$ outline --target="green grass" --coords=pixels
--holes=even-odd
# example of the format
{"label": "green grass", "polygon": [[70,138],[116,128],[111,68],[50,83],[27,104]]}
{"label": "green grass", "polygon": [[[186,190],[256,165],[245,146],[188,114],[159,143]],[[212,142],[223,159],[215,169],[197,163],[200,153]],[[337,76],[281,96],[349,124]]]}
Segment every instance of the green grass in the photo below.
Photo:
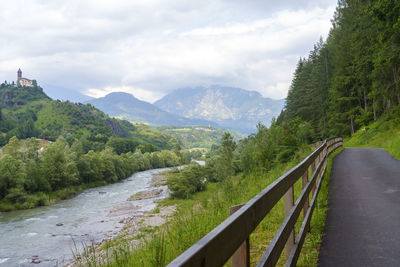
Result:
{"label": "green grass", "polygon": [[[252,173],[245,176],[240,174],[220,183],[208,183],[206,191],[197,193],[190,199],[185,200],[167,199],[161,202],[159,206],[177,205],[177,211],[167,223],[154,231],[149,231],[148,237],[143,237],[143,242],[135,249],[130,248],[127,240],[124,245],[119,242],[119,248],[114,248],[112,252],[100,266],[163,266],[171,261],[219,224],[229,216],[229,207],[246,202],[256,195],[286,171],[297,164],[313,150],[308,146],[302,148],[291,162],[287,164],[277,164],[269,173]],[[329,175],[331,163],[330,159],[325,177],[311,223],[311,231],[307,236],[298,264],[302,266],[315,266],[318,259],[318,252],[324,226],[326,213]],[[258,226],[250,237],[251,266],[256,265],[284,219],[284,213],[283,200],[280,200],[267,216]],[[301,179],[295,184],[295,198],[301,193]],[[296,226],[297,233],[303,219],[301,215]],[[278,264],[281,267],[284,263],[284,252]],[[90,265],[95,266],[92,261]]]}
{"label": "green grass", "polygon": [[332,166],[334,158],[345,149],[343,148],[339,148],[329,156],[326,171],[322,182],[315,209],[314,209],[311,221],[310,231],[307,236],[303,245],[302,252],[297,263],[297,266],[316,266],[317,264],[320,246],[322,239],[325,226],[326,218],[326,213],[328,208],[328,204],[329,186]]}
{"label": "green grass", "polygon": [[344,146],[347,147],[370,147],[383,148],[387,150],[391,155],[400,160],[400,116],[396,116],[395,111],[391,114],[387,115],[376,122],[371,124],[366,127],[363,127],[364,131],[360,129],[350,138],[345,139]]}

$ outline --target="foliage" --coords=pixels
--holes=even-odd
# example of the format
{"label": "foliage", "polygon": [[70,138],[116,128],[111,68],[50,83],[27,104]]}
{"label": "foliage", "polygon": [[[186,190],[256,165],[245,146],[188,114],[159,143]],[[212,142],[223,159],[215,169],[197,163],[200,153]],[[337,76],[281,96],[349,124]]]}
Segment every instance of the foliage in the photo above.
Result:
{"label": "foliage", "polygon": [[16,137],[12,137],[7,145],[3,146],[0,156],[0,210],[7,211],[14,209],[24,209],[49,204],[51,198],[58,198],[65,199],[73,196],[87,186],[80,185],[88,185],[97,186],[101,184],[113,183],[125,178],[136,172],[152,168],[169,167],[176,166],[187,162],[191,158],[181,157],[184,153],[165,150],[152,152],[143,152],[139,149],[118,154],[114,152],[112,146],[107,146],[104,150],[84,152],[82,142],[78,140],[74,140],[71,146],[63,137],[58,138],[56,142],[47,144],[43,151],[39,150],[40,146],[40,141],[34,138],[20,140]]}
{"label": "foliage", "polygon": [[298,117],[304,121],[309,122],[312,130],[312,139],[317,140],[336,135],[349,135],[378,118],[400,104],[400,85],[399,81],[400,67],[400,44],[399,27],[400,1],[382,0],[376,1],[340,0],[333,19],[329,36],[325,42],[321,39],[314,47],[307,58],[300,58],[289,90],[285,108],[278,119],[278,124],[292,120]]}
{"label": "foliage", "polygon": [[[224,130],[211,127],[191,126],[182,127],[170,126],[164,126],[156,128],[157,129],[174,137],[179,140],[182,146],[186,149],[201,148],[205,149],[210,150],[213,144],[219,144],[223,135],[224,135]],[[233,130],[228,131],[233,137],[236,141],[240,139],[245,137],[245,135]]]}
{"label": "foliage", "polygon": [[259,123],[256,134],[243,139],[236,143],[230,133],[225,132],[221,139],[219,146],[215,146],[206,160],[206,165],[203,167],[196,165],[181,171],[177,171],[171,175],[167,183],[172,197],[179,198],[190,198],[193,193],[204,190],[203,182],[220,182],[231,177],[236,174],[241,173],[247,174],[256,171],[267,172],[277,165],[290,161],[293,157],[298,149],[309,141],[309,123],[305,122],[298,118],[291,121],[283,123],[283,125],[278,125],[273,121],[270,129]]}
{"label": "foliage", "polygon": [[[229,177],[218,183],[208,183],[206,190],[194,194],[188,199],[164,200],[160,205],[178,205],[177,211],[169,221],[159,229],[155,229],[151,236],[144,237],[134,249],[129,245],[129,241],[122,238],[117,248],[113,247],[113,252],[98,265],[101,266],[164,266],[175,258],[209,232],[229,216],[229,207],[246,202],[256,195],[287,170],[291,168],[312,151],[311,146],[301,146],[290,162],[283,164],[277,164],[268,172],[253,171],[244,176],[240,174]],[[250,238],[250,252],[251,266],[255,265],[262,255],[267,245],[272,239],[284,219],[284,205],[282,199],[260,224]],[[318,248],[321,237],[326,210],[327,180],[325,180],[322,191],[320,194],[311,224],[311,233],[306,236],[305,244],[300,257],[299,266],[316,266],[317,255],[315,252]],[[301,189],[301,178],[299,183],[295,184],[295,196],[299,196]],[[283,266],[284,252],[277,266]],[[156,254],[160,261],[155,265],[154,258]],[[299,231],[299,224],[295,230]],[[87,257],[90,262],[95,263]]]}
{"label": "foliage", "polygon": [[388,113],[383,116],[375,122],[368,125],[359,130],[350,138],[345,141],[345,145],[351,147],[355,146],[360,147],[374,147],[383,148],[387,150],[391,155],[400,160],[400,106],[397,106]]}
{"label": "foliage", "polygon": [[175,198],[189,198],[193,193],[205,190],[205,183],[206,179],[204,169],[198,163],[194,163],[189,166],[184,168],[181,170],[177,170],[170,173],[167,182],[168,187],[171,193],[171,196]]}
{"label": "foliage", "polygon": [[[178,141],[169,135],[150,128],[146,125],[138,124],[134,125],[127,121],[111,118],[90,104],[72,103],[68,101],[64,102],[57,100],[51,100],[48,96],[44,94],[41,88],[37,86],[31,87],[16,87],[10,84],[4,83],[0,85],[0,145],[5,145],[11,137],[15,136],[20,139],[35,137],[40,138],[44,135],[49,136],[62,136],[71,145],[75,139],[79,139],[86,154],[89,150],[100,151],[104,150],[110,138],[109,145],[118,153],[134,152],[138,146],[142,152],[151,152],[164,149],[173,149],[178,145]],[[53,137],[48,139],[52,141],[56,141]]]}

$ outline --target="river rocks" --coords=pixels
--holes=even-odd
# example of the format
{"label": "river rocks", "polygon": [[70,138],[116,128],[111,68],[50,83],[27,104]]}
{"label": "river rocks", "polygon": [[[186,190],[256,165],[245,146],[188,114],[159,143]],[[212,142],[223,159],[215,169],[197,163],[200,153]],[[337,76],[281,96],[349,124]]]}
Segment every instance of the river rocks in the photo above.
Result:
{"label": "river rocks", "polygon": [[152,186],[156,186],[165,185],[166,182],[168,178],[166,174],[164,173],[166,172],[162,172],[158,174],[153,176],[152,179],[151,184]]}
{"label": "river rocks", "polygon": [[152,198],[158,197],[162,192],[164,190],[160,189],[153,189],[155,190],[146,191],[142,191],[135,194],[131,196],[128,200],[132,201],[133,200],[140,200]]}
{"label": "river rocks", "polygon": [[56,226],[63,226],[63,223],[57,223]]}
{"label": "river rocks", "polygon": [[135,205],[131,203],[124,203],[126,204],[122,204],[115,207],[109,212],[108,216],[112,216],[111,217],[115,216],[119,216],[132,213],[140,208],[140,206]]}
{"label": "river rocks", "polygon": [[41,262],[39,258],[37,257],[39,256],[33,256],[32,259],[29,260],[30,263],[39,264]]}
{"label": "river rocks", "polygon": [[102,191],[97,192],[100,194],[106,194],[106,192]]}

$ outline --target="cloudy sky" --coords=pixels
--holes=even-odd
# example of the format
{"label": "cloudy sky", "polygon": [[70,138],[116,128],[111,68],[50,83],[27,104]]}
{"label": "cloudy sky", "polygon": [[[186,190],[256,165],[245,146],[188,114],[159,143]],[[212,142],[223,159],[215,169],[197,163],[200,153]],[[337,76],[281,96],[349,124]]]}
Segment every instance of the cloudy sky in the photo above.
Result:
{"label": "cloudy sky", "polygon": [[0,7],[0,80],[16,80],[16,69],[21,67],[24,77],[36,79],[43,88],[57,86],[72,89],[91,96],[100,97],[112,91],[123,91],[132,93],[140,99],[153,102],[176,88],[213,85],[217,84],[259,91],[264,97],[285,98],[299,56],[306,56],[321,36],[325,39],[329,31],[330,23],[337,0],[272,0],[204,0],[198,1],[176,0],[143,0],[139,1],[125,0],[35,0],[29,1],[13,0]]}

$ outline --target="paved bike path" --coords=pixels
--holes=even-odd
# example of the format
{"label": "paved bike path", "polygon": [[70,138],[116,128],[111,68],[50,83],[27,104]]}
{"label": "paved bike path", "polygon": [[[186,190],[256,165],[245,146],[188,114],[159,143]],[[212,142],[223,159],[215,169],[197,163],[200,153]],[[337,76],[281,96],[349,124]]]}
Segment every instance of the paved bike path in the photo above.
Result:
{"label": "paved bike path", "polygon": [[347,148],[334,159],[331,176],[326,227],[320,252],[318,267],[334,266],[400,266],[400,162],[394,158],[386,151],[382,149],[362,148]]}

